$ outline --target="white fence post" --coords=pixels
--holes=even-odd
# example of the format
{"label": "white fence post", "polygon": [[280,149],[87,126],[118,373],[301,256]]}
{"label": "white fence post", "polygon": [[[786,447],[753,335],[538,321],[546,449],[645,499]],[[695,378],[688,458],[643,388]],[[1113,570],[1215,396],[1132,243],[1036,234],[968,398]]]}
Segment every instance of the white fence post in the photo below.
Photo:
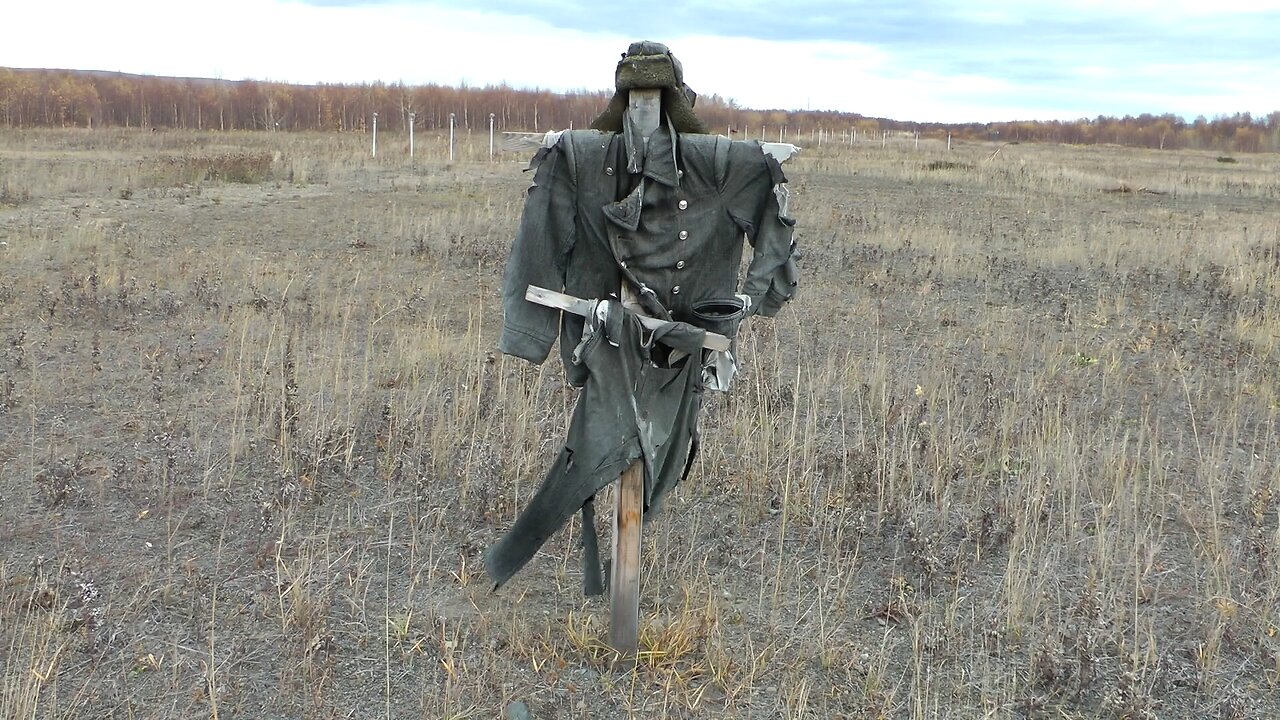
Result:
{"label": "white fence post", "polygon": [[374,112],[372,115],[372,157],[376,159],[377,141],[377,125],[378,113]]}
{"label": "white fence post", "polygon": [[415,153],[414,136],[414,130],[416,113],[411,112],[409,115],[409,150],[411,159],[413,158]]}
{"label": "white fence post", "polygon": [[454,130],[455,124],[455,113],[450,113],[449,118],[449,161],[451,164],[454,160],[455,155],[454,150],[454,142],[455,134]]}

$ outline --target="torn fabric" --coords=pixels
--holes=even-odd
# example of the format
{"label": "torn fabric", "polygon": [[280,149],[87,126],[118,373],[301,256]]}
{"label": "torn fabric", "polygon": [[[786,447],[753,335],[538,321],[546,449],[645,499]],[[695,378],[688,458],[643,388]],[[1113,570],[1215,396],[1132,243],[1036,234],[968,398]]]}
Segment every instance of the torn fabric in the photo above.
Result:
{"label": "torn fabric", "polygon": [[576,512],[582,510],[584,590],[589,596],[603,592],[592,498],[637,460],[644,460],[644,510],[646,514],[685,477],[696,450],[696,419],[701,397],[702,368],[699,362],[686,362],[674,367],[662,367],[657,363],[672,350],[699,357],[706,331],[681,322],[667,322],[655,330],[648,330],[616,300],[599,305],[608,312],[592,314],[573,356],[590,374],[573,412],[566,444],[510,531],[484,555],[489,576],[499,587],[530,560],[540,547]]}

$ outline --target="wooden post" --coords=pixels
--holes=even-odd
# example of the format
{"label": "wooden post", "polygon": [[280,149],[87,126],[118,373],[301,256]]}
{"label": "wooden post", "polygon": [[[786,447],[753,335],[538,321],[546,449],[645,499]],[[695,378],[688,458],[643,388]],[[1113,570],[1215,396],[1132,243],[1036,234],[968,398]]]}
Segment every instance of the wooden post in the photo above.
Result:
{"label": "wooden post", "polygon": [[629,91],[628,106],[628,111],[631,115],[632,123],[646,143],[649,137],[661,125],[661,91],[656,89],[638,89]]}
{"label": "wooden post", "polygon": [[[638,649],[641,535],[643,511],[644,466],[642,461],[637,461],[623,473],[619,481],[614,517],[612,562],[610,580],[610,645],[617,652],[625,656],[634,656]],[[645,144],[661,123],[661,89],[638,89],[629,91],[628,110],[632,126]],[[625,304],[631,294],[631,288],[623,283],[621,296]]]}
{"label": "wooden post", "polygon": [[637,461],[622,474],[619,482],[613,528],[613,548],[610,587],[611,616],[610,621],[610,646],[617,652],[625,656],[634,655],[638,649],[641,534],[643,509],[644,461]]}

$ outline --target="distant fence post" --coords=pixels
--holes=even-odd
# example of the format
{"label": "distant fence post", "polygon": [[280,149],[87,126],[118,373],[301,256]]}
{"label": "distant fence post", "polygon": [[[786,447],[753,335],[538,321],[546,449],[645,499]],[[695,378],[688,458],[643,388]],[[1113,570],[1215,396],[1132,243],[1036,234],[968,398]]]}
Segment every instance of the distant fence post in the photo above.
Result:
{"label": "distant fence post", "polygon": [[414,130],[416,113],[411,112],[409,115],[409,149],[411,160],[414,156]]}
{"label": "distant fence post", "polygon": [[887,146],[887,129],[882,132],[882,149]]}
{"label": "distant fence post", "polygon": [[494,137],[495,113],[489,113],[489,157],[492,162],[494,155]]}
{"label": "distant fence post", "polygon": [[455,127],[455,113],[450,113],[449,118],[449,161],[451,164],[454,160],[455,155],[454,151]]}
{"label": "distant fence post", "polygon": [[952,146],[952,134],[948,131],[947,138],[947,150],[951,152]]}
{"label": "distant fence post", "polygon": [[372,115],[372,157],[376,159],[377,141],[377,125],[378,113],[374,112]]}

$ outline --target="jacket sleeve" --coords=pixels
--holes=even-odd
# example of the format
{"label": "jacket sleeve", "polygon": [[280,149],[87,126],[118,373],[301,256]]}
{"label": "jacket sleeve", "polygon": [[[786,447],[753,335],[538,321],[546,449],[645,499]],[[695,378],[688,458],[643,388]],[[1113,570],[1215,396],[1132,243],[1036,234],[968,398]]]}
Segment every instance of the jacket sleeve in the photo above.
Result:
{"label": "jacket sleeve", "polygon": [[503,284],[504,323],[498,347],[502,352],[537,363],[545,361],[557,335],[561,311],[526,301],[525,295],[528,285],[534,285],[557,291],[563,290],[567,258],[574,244],[576,193],[572,145],[566,133],[554,146],[540,150],[531,165],[535,172],[534,181],[528,192],[519,228],[508,259]]}
{"label": "jacket sleeve", "polygon": [[795,262],[797,254],[793,236],[795,221],[789,214],[786,179],[777,160],[761,151],[767,171],[756,181],[767,187],[762,194],[758,188],[752,195],[756,213],[754,222],[746,231],[753,250],[753,255],[741,291],[752,299],[752,313],[773,317],[795,294],[798,282],[798,272]]}

